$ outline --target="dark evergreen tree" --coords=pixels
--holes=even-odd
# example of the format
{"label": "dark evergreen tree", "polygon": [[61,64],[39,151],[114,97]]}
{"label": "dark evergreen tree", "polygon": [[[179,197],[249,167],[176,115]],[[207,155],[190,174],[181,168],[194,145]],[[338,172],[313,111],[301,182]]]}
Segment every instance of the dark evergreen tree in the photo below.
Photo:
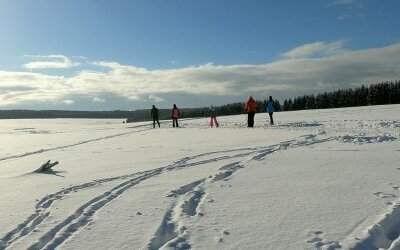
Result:
{"label": "dark evergreen tree", "polygon": [[281,105],[279,101],[280,100],[275,99],[274,102],[275,113],[276,112],[282,111],[281,110]]}
{"label": "dark evergreen tree", "polygon": [[285,99],[283,105],[283,111],[289,111],[288,101],[289,100]]}
{"label": "dark evergreen tree", "polygon": [[305,109],[315,109],[316,107],[316,99],[314,95],[308,95],[306,96],[305,97]]}
{"label": "dark evergreen tree", "polygon": [[293,110],[293,102],[291,98],[288,100],[288,110],[291,111]]}

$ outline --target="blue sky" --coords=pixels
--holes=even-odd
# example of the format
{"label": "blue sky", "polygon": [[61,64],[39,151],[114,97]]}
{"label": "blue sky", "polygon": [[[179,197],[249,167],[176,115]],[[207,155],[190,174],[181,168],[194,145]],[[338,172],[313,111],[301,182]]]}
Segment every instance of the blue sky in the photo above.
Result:
{"label": "blue sky", "polygon": [[0,108],[97,110],[132,109],[150,108],[152,104],[162,108],[169,108],[175,103],[180,107],[195,107],[217,105],[246,100],[250,94],[261,100],[270,95],[280,100],[301,95],[357,86],[400,78],[400,34],[398,13],[400,2],[396,0],[275,0],[240,0],[223,1],[207,0],[198,1],[192,0],[120,0],[116,1],[94,0],[18,0],[0,0]]}

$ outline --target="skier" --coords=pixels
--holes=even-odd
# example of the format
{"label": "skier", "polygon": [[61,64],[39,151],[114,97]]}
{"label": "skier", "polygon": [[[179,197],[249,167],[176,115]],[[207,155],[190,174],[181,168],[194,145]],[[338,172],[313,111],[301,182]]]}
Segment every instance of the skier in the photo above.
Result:
{"label": "skier", "polygon": [[215,121],[216,127],[219,127],[219,124],[216,118],[216,110],[214,106],[212,104],[209,109],[210,115],[211,117],[210,126],[213,127]]}
{"label": "skier", "polygon": [[178,123],[178,119],[180,115],[180,112],[175,103],[173,106],[172,112],[173,126],[174,127],[179,127]]}
{"label": "skier", "polygon": [[153,128],[155,128],[155,123],[157,122],[159,128],[160,128],[159,115],[159,110],[154,106],[156,105],[152,105],[151,114],[151,116],[153,120]]}
{"label": "skier", "polygon": [[274,123],[273,119],[274,105],[275,105],[273,100],[272,97],[273,96],[269,96],[268,102],[267,100],[265,101],[264,102],[265,109],[268,113],[270,118],[270,125],[273,125]]}
{"label": "skier", "polygon": [[252,96],[250,96],[247,102],[245,107],[245,111],[248,113],[248,119],[247,124],[248,122],[248,127],[254,127],[254,118],[257,106],[257,104],[255,100],[254,100]]}

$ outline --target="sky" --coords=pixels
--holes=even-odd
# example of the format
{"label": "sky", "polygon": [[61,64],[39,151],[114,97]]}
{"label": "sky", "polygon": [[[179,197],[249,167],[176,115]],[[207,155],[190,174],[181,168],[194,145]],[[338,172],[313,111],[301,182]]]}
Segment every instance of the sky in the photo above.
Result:
{"label": "sky", "polygon": [[99,0],[0,0],[0,109],[131,110],[150,108],[153,104],[160,108],[171,108],[174,103],[179,107],[201,107],[246,101],[249,96],[262,100],[269,96],[281,101],[301,95],[356,87],[384,81],[400,80],[400,35],[398,11],[400,7],[400,0],[300,0],[123,0],[113,1]]}

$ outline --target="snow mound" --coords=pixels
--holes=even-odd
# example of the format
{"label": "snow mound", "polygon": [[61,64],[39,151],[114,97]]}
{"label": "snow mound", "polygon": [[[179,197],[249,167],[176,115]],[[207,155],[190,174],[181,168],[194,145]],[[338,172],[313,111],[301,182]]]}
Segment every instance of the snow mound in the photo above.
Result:
{"label": "snow mound", "polygon": [[295,122],[291,122],[283,124],[279,124],[280,127],[316,127],[324,125],[316,121],[297,121]]}
{"label": "snow mound", "polygon": [[364,134],[352,135],[347,135],[349,134],[346,135],[337,137],[337,141],[347,143],[364,144],[369,143],[373,143],[388,142],[396,140],[397,138],[392,136],[389,134],[382,134],[374,136],[368,136]]}

